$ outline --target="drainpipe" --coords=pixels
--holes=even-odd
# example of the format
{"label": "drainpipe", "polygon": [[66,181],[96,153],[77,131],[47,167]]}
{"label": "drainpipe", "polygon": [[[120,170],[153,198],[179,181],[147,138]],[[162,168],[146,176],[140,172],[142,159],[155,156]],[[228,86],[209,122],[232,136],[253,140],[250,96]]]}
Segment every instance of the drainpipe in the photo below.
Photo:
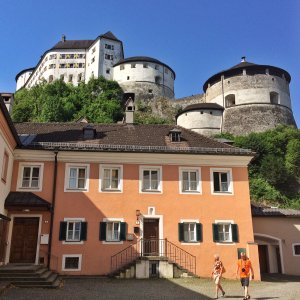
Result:
{"label": "drainpipe", "polygon": [[220,132],[222,135],[223,129],[224,116],[225,110],[225,105],[224,90],[224,75],[221,75],[221,79],[222,91],[223,105],[224,109],[222,113],[221,124]]}
{"label": "drainpipe", "polygon": [[55,156],[54,161],[54,171],[53,178],[52,197],[52,202],[50,210],[50,216],[51,214],[50,223],[49,241],[48,250],[48,254],[47,267],[49,270],[50,266],[51,255],[52,241],[52,236],[54,220],[54,214],[56,194],[57,173],[57,156],[58,152],[56,149],[54,152]]}

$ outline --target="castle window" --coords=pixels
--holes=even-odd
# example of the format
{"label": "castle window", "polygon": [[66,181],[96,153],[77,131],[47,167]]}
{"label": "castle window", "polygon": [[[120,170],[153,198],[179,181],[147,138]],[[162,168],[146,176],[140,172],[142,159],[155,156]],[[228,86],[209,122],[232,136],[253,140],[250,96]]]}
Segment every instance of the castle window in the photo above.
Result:
{"label": "castle window", "polygon": [[60,80],[64,81],[64,75],[62,75],[64,74],[60,75]]}
{"label": "castle window", "polygon": [[50,75],[49,78],[49,82],[50,84],[53,80],[53,75]]}
{"label": "castle window", "polygon": [[199,112],[202,114],[203,114],[203,111]]}
{"label": "castle window", "polygon": [[169,69],[165,68],[165,73],[168,74],[168,70]]}
{"label": "castle window", "polygon": [[210,112],[211,116],[213,113],[211,110]]}
{"label": "castle window", "polygon": [[130,76],[127,76],[127,80],[131,79],[130,78]]}
{"label": "castle window", "polygon": [[106,69],[106,74],[110,74],[110,69]]}
{"label": "castle window", "polygon": [[152,91],[154,90],[150,89],[149,88],[148,93],[152,94],[154,92]]}
{"label": "castle window", "polygon": [[120,70],[124,70],[125,68],[125,66],[124,65],[120,65]]}
{"label": "castle window", "polygon": [[156,84],[160,84],[161,82],[161,77],[159,76],[155,76],[155,82]]}
{"label": "castle window", "polygon": [[235,96],[234,94],[230,94],[226,96],[225,99],[225,105],[226,107],[230,107],[235,106],[236,102],[235,104]]}
{"label": "castle window", "polygon": [[113,60],[113,55],[107,54],[105,54],[105,59],[109,60]]}
{"label": "castle window", "polygon": [[71,73],[68,78],[68,81],[71,82],[72,82],[73,79],[73,75]]}
{"label": "castle window", "polygon": [[136,68],[136,64],[134,62],[132,65],[131,63],[131,68]]}
{"label": "castle window", "polygon": [[156,63],[155,68],[157,70],[159,70],[159,67]]}
{"label": "castle window", "polygon": [[176,128],[175,128],[171,130],[170,129],[169,135],[169,139],[170,137],[171,142],[180,142],[181,140],[181,130]]}
{"label": "castle window", "polygon": [[94,56],[91,60],[91,63],[95,62],[95,58]]}
{"label": "castle window", "polygon": [[279,104],[279,96],[277,92],[270,92],[270,103],[273,104]]}
{"label": "castle window", "polygon": [[146,63],[144,63],[143,66],[143,68],[148,68],[148,64]]}
{"label": "castle window", "polygon": [[105,45],[105,49],[114,50],[114,45],[106,44]]}
{"label": "castle window", "polygon": [[93,53],[96,51],[96,47],[95,46],[92,50],[92,54]]}

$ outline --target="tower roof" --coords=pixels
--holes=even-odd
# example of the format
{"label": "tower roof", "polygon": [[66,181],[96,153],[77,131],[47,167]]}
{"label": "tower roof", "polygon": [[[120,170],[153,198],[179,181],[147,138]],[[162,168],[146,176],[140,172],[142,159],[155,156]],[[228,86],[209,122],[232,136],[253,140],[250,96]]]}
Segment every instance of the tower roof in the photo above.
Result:
{"label": "tower roof", "polygon": [[166,64],[154,58],[145,56],[132,56],[134,57],[130,57],[123,59],[122,59],[114,65],[114,67],[120,65],[124,63],[137,62],[149,62],[162,65],[166,67],[172,71],[174,75],[174,79],[176,78],[176,74],[173,69]]}
{"label": "tower roof", "polygon": [[242,61],[238,64],[226,70],[224,70],[212,76],[204,83],[203,88],[204,92],[205,92],[208,86],[208,84],[213,84],[220,81],[221,80],[221,76],[223,75],[228,78],[229,77],[233,76],[242,75],[242,69],[251,70],[252,74],[265,74],[265,70],[268,69],[270,75],[281,77],[282,77],[283,74],[284,76],[289,83],[291,81],[291,77],[289,73],[283,69],[274,66],[266,65],[261,65],[245,61],[245,57],[242,57]]}
{"label": "tower roof", "polygon": [[109,31],[105,33],[101,35],[100,34],[100,38],[104,38],[117,41],[121,41],[110,31]]}

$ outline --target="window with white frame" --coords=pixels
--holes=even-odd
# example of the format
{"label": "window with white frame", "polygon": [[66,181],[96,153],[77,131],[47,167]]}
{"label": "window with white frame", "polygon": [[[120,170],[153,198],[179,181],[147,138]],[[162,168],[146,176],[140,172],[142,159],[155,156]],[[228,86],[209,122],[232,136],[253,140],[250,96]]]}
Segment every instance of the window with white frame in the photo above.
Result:
{"label": "window with white frame", "polygon": [[126,223],[116,219],[108,219],[103,222],[100,222],[100,234],[99,236],[100,240],[107,242],[118,242],[126,240],[126,230],[127,226]]}
{"label": "window with white frame", "polygon": [[88,188],[88,180],[89,166],[87,165],[71,165],[67,164],[66,169],[66,190],[87,190]]}
{"label": "window with white frame", "polygon": [[81,266],[82,256],[81,254],[65,254],[67,255],[63,255],[62,264],[62,271],[79,271],[81,270]]}
{"label": "window with white frame", "polygon": [[144,192],[160,192],[161,190],[161,167],[153,167],[149,168],[145,167],[141,167],[140,175],[141,185],[141,191]]}
{"label": "window with white frame", "polygon": [[179,228],[179,241],[186,243],[193,243],[200,242],[202,239],[202,224],[195,220],[184,220],[178,224]]}
{"label": "window with white frame", "polygon": [[67,224],[67,228],[66,241],[80,241],[81,223],[80,221],[68,221]]}
{"label": "window with white frame", "polygon": [[59,239],[61,241],[69,242],[73,242],[77,243],[78,242],[85,241],[87,238],[87,222],[85,222],[83,218],[78,219],[70,218],[65,218],[64,221],[60,222]]}
{"label": "window with white frame", "polygon": [[41,190],[42,186],[43,166],[43,164],[27,163],[20,163],[19,168],[18,189],[19,190]]}
{"label": "window with white frame", "polygon": [[190,168],[192,169],[186,168],[180,168],[180,192],[183,193],[197,193],[201,192],[200,189],[200,169],[198,168]]}
{"label": "window with white frame", "polygon": [[231,193],[233,192],[232,183],[232,174],[231,169],[211,169],[212,190],[213,193]]}
{"label": "window with white frame", "polygon": [[295,243],[297,244],[293,244],[293,252],[294,256],[300,256],[300,243]]}
{"label": "window with white frame", "polygon": [[100,168],[101,175],[100,179],[101,191],[121,191],[122,189],[122,166],[109,166],[101,165]]}
{"label": "window with white frame", "polygon": [[106,225],[106,240],[109,241],[119,241],[120,239],[120,222],[107,222]]}
{"label": "window with white frame", "polygon": [[225,221],[213,223],[213,238],[214,242],[227,243],[238,242],[238,229],[237,225],[230,221],[227,222]]}

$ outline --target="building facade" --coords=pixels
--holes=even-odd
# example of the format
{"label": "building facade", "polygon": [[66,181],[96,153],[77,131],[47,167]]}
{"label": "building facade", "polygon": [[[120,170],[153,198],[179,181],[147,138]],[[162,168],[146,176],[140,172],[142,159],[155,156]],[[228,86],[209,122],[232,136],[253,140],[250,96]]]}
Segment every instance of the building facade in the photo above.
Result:
{"label": "building facade", "polygon": [[[183,128],[166,125],[135,125],[131,124],[99,125],[80,123],[65,123],[47,124],[21,123],[15,125],[24,147],[15,150],[11,191],[6,199],[5,206],[12,221],[9,227],[6,263],[25,262],[50,264],[50,268],[62,274],[77,275],[107,275],[117,270],[124,261],[123,254],[131,261],[139,261],[133,267],[135,277],[148,278],[153,270],[162,277],[175,277],[173,265],[169,266],[167,258],[190,272],[202,276],[209,276],[214,253],[222,255],[227,271],[226,278],[234,277],[235,266],[232,262],[236,260],[238,251],[246,250],[253,262],[256,274],[259,274],[259,268],[257,246],[254,242],[249,195],[247,166],[253,155],[251,151],[240,149],[215,141]],[[15,242],[29,238],[20,233],[31,232],[32,245],[21,253],[27,253],[26,257],[22,256]],[[180,258],[173,253],[181,253]]]}
{"label": "building facade", "polygon": [[7,211],[4,207],[5,201],[11,189],[11,183],[13,166],[14,156],[14,151],[17,145],[20,145],[20,142],[7,110],[3,100],[0,95],[0,173],[1,176],[0,181],[0,266],[5,262],[6,248],[7,234],[8,226],[10,219],[7,215]]}

